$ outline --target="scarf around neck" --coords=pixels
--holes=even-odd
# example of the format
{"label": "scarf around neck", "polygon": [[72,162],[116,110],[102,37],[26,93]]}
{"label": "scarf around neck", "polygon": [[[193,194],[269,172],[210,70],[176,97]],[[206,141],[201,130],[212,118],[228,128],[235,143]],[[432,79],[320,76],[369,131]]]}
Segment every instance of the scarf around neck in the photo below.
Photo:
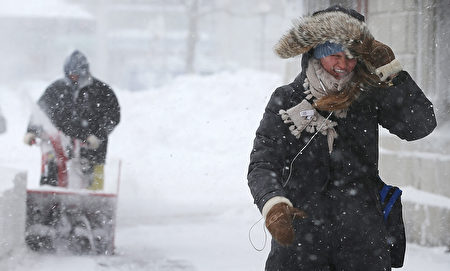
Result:
{"label": "scarf around neck", "polygon": [[[337,79],[326,71],[323,68],[318,59],[312,58],[309,62],[306,72],[306,77],[303,85],[306,91],[303,93],[307,94],[307,99],[312,99],[313,97],[315,101],[327,95],[338,92],[342,91],[346,87],[347,87],[354,74],[353,71],[341,79]],[[348,109],[343,109],[339,110],[333,110],[334,115],[340,118],[345,118],[347,114]]]}
{"label": "scarf around neck", "polygon": [[[353,75],[353,71],[341,79],[337,79],[323,69],[319,60],[312,58],[309,62],[306,72],[306,76],[304,84],[306,99],[293,107],[286,110],[280,110],[279,113],[285,124],[290,124],[289,129],[296,138],[300,138],[302,132],[305,130],[310,133],[320,132],[328,137],[327,138],[329,153],[332,153],[334,140],[338,135],[334,127],[337,126],[337,122],[327,119],[318,113],[308,100],[312,98],[315,100],[319,99],[331,93],[340,91],[347,86]],[[333,112],[338,118],[345,118],[347,113],[347,109],[342,110],[337,110]]]}
{"label": "scarf around neck", "polygon": [[318,59],[312,58],[309,61],[308,66],[306,72],[306,76],[305,83],[308,82],[308,87],[305,87],[305,89],[309,89],[311,94],[317,99],[319,99],[329,94],[341,91],[345,88],[351,79],[354,73],[353,71],[341,79],[337,79],[326,71],[323,68]]}

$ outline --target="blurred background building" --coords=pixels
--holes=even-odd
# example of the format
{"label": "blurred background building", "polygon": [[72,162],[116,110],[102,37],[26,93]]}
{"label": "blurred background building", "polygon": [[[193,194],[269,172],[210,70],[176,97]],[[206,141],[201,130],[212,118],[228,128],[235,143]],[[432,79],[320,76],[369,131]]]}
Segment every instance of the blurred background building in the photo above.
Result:
{"label": "blurred background building", "polygon": [[283,32],[290,24],[291,20],[302,14],[303,6],[301,1],[251,0],[247,1],[231,0],[57,0],[36,1],[16,0],[0,0],[0,35],[3,41],[0,47],[0,59],[4,60],[0,65],[0,80],[14,82],[19,78],[51,80],[60,75],[65,57],[76,48],[88,55],[94,74],[115,86],[131,90],[141,90],[160,85],[180,74],[189,73],[211,74],[218,71],[249,68],[277,72],[283,72],[284,63],[272,53],[272,47]]}

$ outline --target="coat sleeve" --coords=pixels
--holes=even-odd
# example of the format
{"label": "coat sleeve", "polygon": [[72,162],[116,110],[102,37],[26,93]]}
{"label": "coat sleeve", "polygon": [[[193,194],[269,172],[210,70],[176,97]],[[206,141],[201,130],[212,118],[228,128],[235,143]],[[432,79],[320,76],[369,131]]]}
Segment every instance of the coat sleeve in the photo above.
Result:
{"label": "coat sleeve", "polygon": [[101,139],[106,139],[108,136],[114,129],[120,121],[120,106],[116,96],[111,88],[105,84],[103,89],[102,94],[99,98],[101,104],[94,116],[97,120],[95,123],[96,125],[92,127],[90,133],[95,135]]}
{"label": "coat sleeve", "polygon": [[409,141],[416,140],[424,137],[431,133],[436,126],[436,121],[432,103],[427,98],[411,77],[406,71],[402,71],[397,77],[394,85],[385,89],[377,89],[378,111],[378,122],[385,128],[402,139]]}
{"label": "coat sleeve", "polygon": [[250,162],[247,179],[249,187],[255,203],[261,211],[265,203],[271,198],[275,196],[286,196],[282,184],[282,174],[286,153],[287,146],[285,132],[288,131],[288,126],[282,120],[278,113],[286,99],[286,90],[282,88],[278,88],[273,94],[266,108],[258,129],[257,129],[253,147],[250,157]]}
{"label": "coat sleeve", "polygon": [[[66,134],[71,135],[70,123],[72,118],[71,111],[72,106],[65,103],[65,99],[62,97],[64,94],[66,86],[63,81],[59,80],[48,86],[42,95],[37,102],[39,108],[48,118],[56,129],[62,131]],[[47,127],[42,127],[46,121],[41,119],[42,117],[38,112],[34,112],[36,120],[36,122],[30,122],[28,129],[27,128],[28,132],[33,132],[37,134],[44,130],[50,129]]]}

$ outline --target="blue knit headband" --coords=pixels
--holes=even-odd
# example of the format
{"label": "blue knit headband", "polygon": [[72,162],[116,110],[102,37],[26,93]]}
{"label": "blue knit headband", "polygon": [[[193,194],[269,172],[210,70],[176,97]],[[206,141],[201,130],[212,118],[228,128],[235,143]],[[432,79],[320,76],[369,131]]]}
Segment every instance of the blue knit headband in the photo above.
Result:
{"label": "blue knit headband", "polygon": [[314,52],[314,56],[316,59],[320,59],[333,54],[344,51],[343,47],[339,44],[333,43],[326,41],[328,42],[326,42],[315,47]]}

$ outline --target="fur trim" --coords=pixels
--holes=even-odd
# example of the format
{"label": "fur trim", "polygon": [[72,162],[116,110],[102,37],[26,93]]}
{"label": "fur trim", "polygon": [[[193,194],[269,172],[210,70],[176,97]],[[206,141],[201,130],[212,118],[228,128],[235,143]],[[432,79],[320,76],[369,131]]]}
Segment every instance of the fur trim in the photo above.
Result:
{"label": "fur trim", "polygon": [[398,60],[396,59],[394,59],[394,60],[387,64],[376,69],[375,73],[379,76],[381,81],[385,81],[388,77],[401,71],[402,70],[402,66]]}
{"label": "fur trim", "polygon": [[348,49],[353,43],[362,41],[368,38],[373,38],[365,23],[351,16],[339,11],[320,13],[314,16],[303,17],[295,23],[293,27],[280,40],[276,45],[274,49],[277,55],[283,58],[290,58],[307,52],[314,47],[327,41],[339,44],[343,46],[348,56],[353,57]]}

